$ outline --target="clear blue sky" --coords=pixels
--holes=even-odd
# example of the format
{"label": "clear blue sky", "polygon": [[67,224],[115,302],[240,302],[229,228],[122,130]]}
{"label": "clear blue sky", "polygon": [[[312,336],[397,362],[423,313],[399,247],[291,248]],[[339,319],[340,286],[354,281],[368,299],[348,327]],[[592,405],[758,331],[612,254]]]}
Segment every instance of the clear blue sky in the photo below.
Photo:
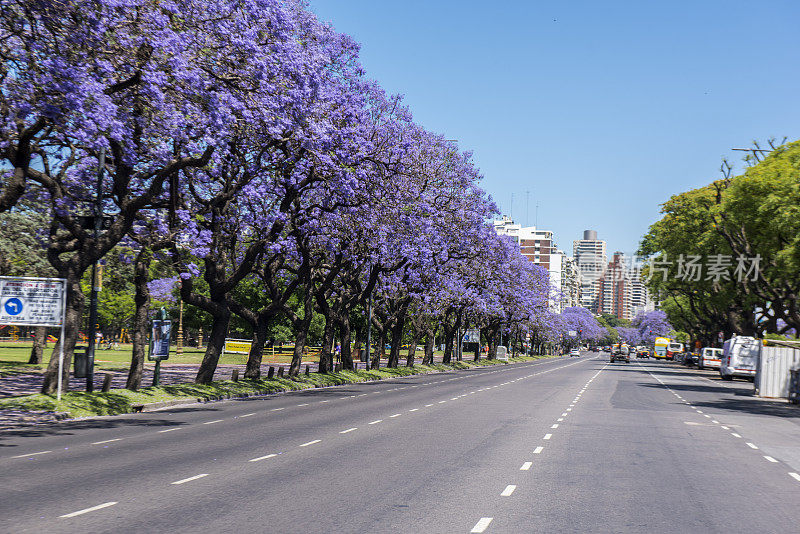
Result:
{"label": "clear blue sky", "polygon": [[[360,41],[366,71],[390,92],[403,94],[418,123],[459,142],[461,149],[471,151],[484,176],[482,184],[507,215],[512,211],[517,222],[533,224],[538,203],[538,226],[554,231],[558,245],[571,254],[572,240],[581,237],[583,229],[596,229],[612,250],[634,251],[649,225],[659,218],[659,205],[672,195],[716,180],[722,156],[739,163],[743,154],[729,150],[772,137],[800,139],[800,3],[796,1],[625,1],[532,1],[478,2],[467,0],[309,0],[317,16]],[[526,220],[526,190],[531,193]]]}

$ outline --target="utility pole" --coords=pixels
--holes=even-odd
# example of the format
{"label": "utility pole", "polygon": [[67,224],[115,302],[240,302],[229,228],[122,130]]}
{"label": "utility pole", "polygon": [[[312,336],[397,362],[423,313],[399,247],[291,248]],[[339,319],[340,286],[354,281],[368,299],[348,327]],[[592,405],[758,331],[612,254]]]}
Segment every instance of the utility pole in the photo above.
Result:
{"label": "utility pole", "polygon": [[[177,334],[177,338],[176,355],[182,355],[183,351],[183,343],[184,339],[183,332],[183,301],[182,296],[180,296],[179,305],[179,320]],[[179,279],[179,288],[182,287],[182,279]]]}
{"label": "utility pole", "polygon": [[371,290],[368,297],[367,314],[366,349],[365,347],[366,355],[366,370],[370,370],[371,343],[371,329],[372,307],[372,293]]}
{"label": "utility pole", "polygon": [[[93,392],[94,369],[96,327],[97,317],[98,297],[100,289],[99,266],[99,258],[93,263],[92,272],[92,289],[91,293],[88,338],[87,359],[86,392]],[[102,197],[103,177],[105,162],[105,148],[101,148],[99,156],[97,181],[96,188],[96,196],[94,210],[94,224],[93,237],[96,248],[102,224]]]}

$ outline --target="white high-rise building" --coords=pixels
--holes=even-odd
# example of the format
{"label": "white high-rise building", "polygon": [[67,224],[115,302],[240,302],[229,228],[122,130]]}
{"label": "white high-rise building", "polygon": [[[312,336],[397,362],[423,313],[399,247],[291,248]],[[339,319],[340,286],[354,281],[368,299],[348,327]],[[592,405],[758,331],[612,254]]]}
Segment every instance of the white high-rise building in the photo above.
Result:
{"label": "white high-rise building", "polygon": [[[558,250],[553,238],[553,231],[541,230],[534,227],[524,227],[514,223],[511,218],[505,216],[501,219],[494,221],[495,231],[500,235],[505,235],[513,237],[519,246],[521,254],[537,265],[541,266],[548,271],[550,284],[552,292],[550,300],[550,309],[559,314],[568,304],[564,304],[565,282],[565,268],[569,274],[574,270],[568,266],[567,262],[572,263],[570,259],[562,251]],[[567,285],[574,283],[570,277]]]}
{"label": "white high-rise building", "polygon": [[573,241],[573,259],[580,273],[581,281],[581,289],[580,294],[581,306],[593,312],[598,313],[600,282],[607,265],[606,242],[597,239],[597,232],[593,230],[584,230],[583,239]]}

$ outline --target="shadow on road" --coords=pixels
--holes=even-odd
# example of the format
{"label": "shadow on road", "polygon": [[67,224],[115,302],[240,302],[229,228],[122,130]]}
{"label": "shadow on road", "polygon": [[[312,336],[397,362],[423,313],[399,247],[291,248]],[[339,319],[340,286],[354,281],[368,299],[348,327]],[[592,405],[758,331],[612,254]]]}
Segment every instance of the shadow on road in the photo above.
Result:
{"label": "shadow on road", "polygon": [[15,447],[19,444],[4,443],[12,438],[71,435],[75,432],[87,429],[107,429],[131,427],[176,427],[183,426],[183,423],[157,418],[132,418],[128,419],[111,418],[107,419],[95,419],[79,421],[69,421],[53,424],[29,426],[17,429],[8,429],[0,432],[0,448],[7,447]]}

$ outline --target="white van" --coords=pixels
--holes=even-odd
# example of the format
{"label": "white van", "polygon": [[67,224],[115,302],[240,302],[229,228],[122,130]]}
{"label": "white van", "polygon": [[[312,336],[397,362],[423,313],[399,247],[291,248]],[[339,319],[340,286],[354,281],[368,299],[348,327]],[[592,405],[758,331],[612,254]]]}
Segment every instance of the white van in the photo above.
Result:
{"label": "white van", "polygon": [[724,342],[723,351],[719,371],[723,380],[730,380],[735,376],[750,378],[755,377],[760,350],[761,342],[757,339],[747,336],[735,336]]}
{"label": "white van", "polygon": [[723,352],[723,348],[713,348],[707,347],[703,348],[698,362],[698,369],[711,368],[719,369],[721,364],[721,360]]}

